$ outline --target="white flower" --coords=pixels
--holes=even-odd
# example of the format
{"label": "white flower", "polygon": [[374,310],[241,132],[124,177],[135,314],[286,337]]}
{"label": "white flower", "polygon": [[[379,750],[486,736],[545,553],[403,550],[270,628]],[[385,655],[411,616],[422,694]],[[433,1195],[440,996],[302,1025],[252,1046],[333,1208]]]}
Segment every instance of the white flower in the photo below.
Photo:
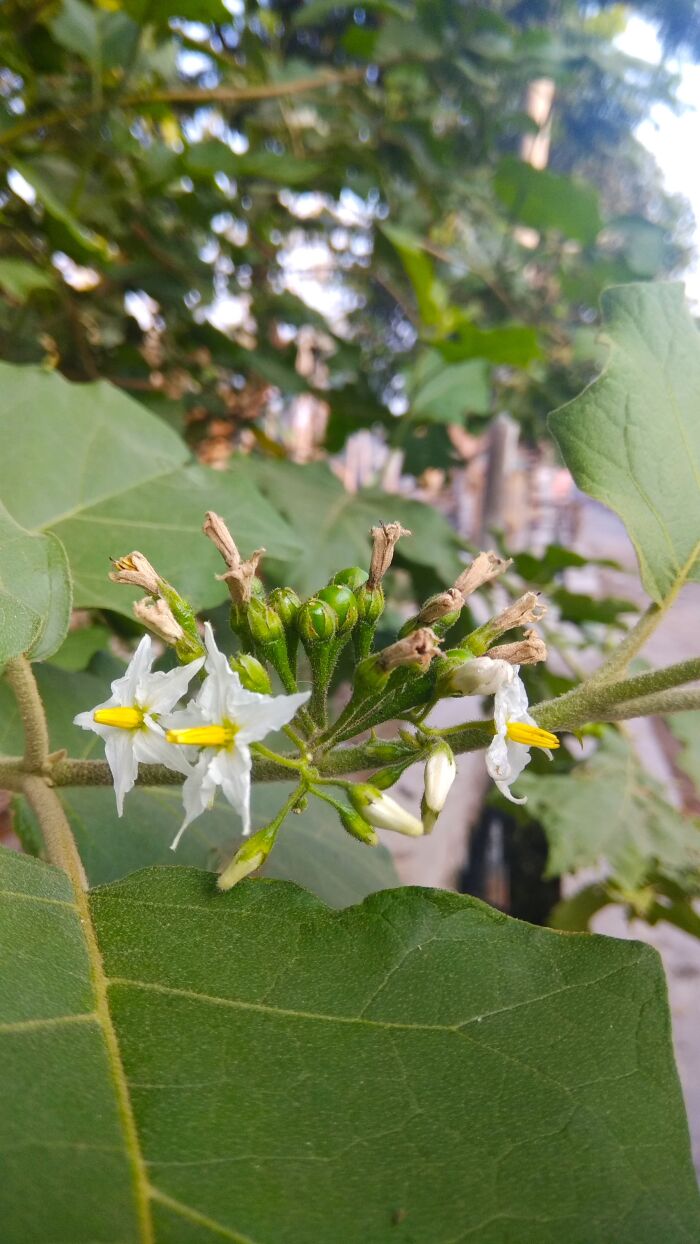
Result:
{"label": "white flower", "polygon": [[191,768],[185,751],[168,743],[159,719],[163,713],[170,712],[185,692],[192,678],[203,664],[203,658],[167,672],[150,672],[155,657],[150,636],[143,636],[124,675],[111,683],[112,696],[92,710],[77,715],[73,723],[84,729],[93,731],[105,740],[105,754],[112,773],[119,817],[123,812],[124,797],[135,785],[139,762],[159,763],[184,774],[190,774]]}
{"label": "white flower", "polygon": [[551,750],[560,746],[557,736],[539,727],[528,712],[527,690],[519,676],[519,666],[513,666],[513,679],[505,683],[496,691],[494,704],[495,736],[486,753],[486,766],[489,774],[504,797],[515,804],[525,804],[526,798],[517,798],[510,793],[510,786],[520,775],[530,760],[530,748],[534,746],[542,748],[551,760]]}
{"label": "white flower", "polygon": [[485,656],[469,660],[452,671],[450,678],[450,690],[465,695],[490,695],[511,684],[516,676],[518,668],[504,660],[496,659]]}
{"label": "white flower", "polygon": [[169,716],[167,738],[169,742],[202,748],[199,758],[183,786],[184,820],[171,846],[175,849],[185,828],[213,803],[217,785],[242,818],[244,836],[250,832],[250,780],[252,763],[249,744],[260,741],[270,732],[290,722],[298,710],[309,698],[310,692],[276,696],[254,693],[243,688],[238,675],[232,671],[225,655],[217,649],[210,623],[205,623],[206,670],[207,676],[195,699],[185,709]]}
{"label": "white flower", "polygon": [[456,776],[456,765],[452,751],[447,743],[441,742],[431,753],[425,765],[424,778],[424,792],[421,809],[424,830],[427,834],[432,830],[443,807]]}

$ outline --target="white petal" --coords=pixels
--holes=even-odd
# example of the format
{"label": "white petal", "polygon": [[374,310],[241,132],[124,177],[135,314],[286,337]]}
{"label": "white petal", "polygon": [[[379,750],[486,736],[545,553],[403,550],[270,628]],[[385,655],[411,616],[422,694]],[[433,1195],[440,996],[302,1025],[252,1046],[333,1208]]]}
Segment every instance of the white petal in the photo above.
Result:
{"label": "white petal", "polygon": [[524,685],[518,674],[519,667],[513,666],[514,676],[512,680],[501,687],[496,693],[494,703],[494,717],[498,734],[505,735],[508,720],[524,720],[527,713],[528,704],[527,693]]}
{"label": "white petal", "polygon": [[238,682],[238,676],[234,674],[229,665],[227,657],[217,647],[210,622],[204,622],[204,640],[206,652],[206,667],[207,673],[219,679],[226,680],[234,677]]}
{"label": "white petal", "polygon": [[307,691],[291,695],[265,696],[247,692],[249,698],[246,703],[239,702],[234,719],[239,728],[238,742],[245,743],[260,741],[269,733],[280,728],[292,720],[299,708],[307,702],[311,693]]}
{"label": "white petal", "polygon": [[527,804],[527,797],[522,797],[520,798],[513,796],[507,783],[497,781],[496,785],[501,794],[510,802],[519,805]]}
{"label": "white petal", "polygon": [[112,682],[111,687],[114,699],[114,703],[123,706],[132,706],[137,703],[136,696],[139,682],[148,675],[155,656],[152,649],[152,644],[150,636],[144,634],[124,674],[119,678]]}
{"label": "white petal", "polygon": [[161,764],[188,777],[192,771],[192,766],[187,756],[186,750],[179,746],[168,743],[163,735],[149,730],[140,730],[135,732],[134,753],[138,761],[144,763]]}
{"label": "white petal", "polygon": [[171,711],[174,706],[185,694],[192,679],[205,662],[203,657],[189,664],[175,668],[167,672],[159,671],[147,674],[140,682],[138,690],[136,703],[154,713],[160,714]]}
{"label": "white petal", "polygon": [[171,849],[175,850],[186,827],[211,805],[216,792],[216,783],[209,771],[210,764],[213,754],[212,749],[202,753],[197,764],[188,777],[182,788],[182,795],[185,812],[185,817],[171,845]]}
{"label": "white petal", "polygon": [[204,714],[198,704],[197,699],[189,703],[185,708],[161,715],[159,723],[164,729],[179,729],[211,724],[212,720]]}
{"label": "white petal", "polygon": [[123,812],[124,797],[134,786],[138,770],[138,762],[134,753],[134,736],[136,732],[130,730],[110,729],[110,735],[106,738],[105,749],[106,758],[111,770],[113,778],[118,814],[121,818]]}
{"label": "white petal", "polygon": [[250,753],[244,744],[228,750],[220,749],[210,766],[210,771],[228,801],[239,813],[243,822],[243,833],[246,837],[250,832],[250,794],[251,760]]}

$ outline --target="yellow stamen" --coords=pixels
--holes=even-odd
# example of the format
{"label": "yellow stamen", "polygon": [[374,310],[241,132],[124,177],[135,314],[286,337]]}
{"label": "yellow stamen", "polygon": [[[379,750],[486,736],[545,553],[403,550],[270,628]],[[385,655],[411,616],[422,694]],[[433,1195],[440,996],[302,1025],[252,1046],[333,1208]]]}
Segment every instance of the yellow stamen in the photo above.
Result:
{"label": "yellow stamen", "polygon": [[93,716],[95,723],[116,728],[128,730],[138,729],[142,726],[144,718],[144,711],[138,707],[130,706],[118,706],[110,708],[98,709],[94,711]]}
{"label": "yellow stamen", "polygon": [[554,734],[536,726],[514,721],[508,723],[506,732],[508,737],[514,742],[530,747],[537,747],[545,749],[557,749],[560,745],[558,737]]}
{"label": "yellow stamen", "polygon": [[168,730],[166,736],[168,742],[178,744],[207,747],[226,748],[232,745],[238,728],[231,724],[212,725]]}

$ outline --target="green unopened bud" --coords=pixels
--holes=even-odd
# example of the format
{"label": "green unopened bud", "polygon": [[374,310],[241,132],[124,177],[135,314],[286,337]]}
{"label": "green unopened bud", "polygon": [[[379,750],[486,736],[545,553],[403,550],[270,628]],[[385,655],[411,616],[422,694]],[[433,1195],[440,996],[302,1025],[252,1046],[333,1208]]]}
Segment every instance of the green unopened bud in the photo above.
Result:
{"label": "green unopened bud", "polygon": [[248,603],[246,618],[249,631],[254,642],[258,645],[265,646],[273,642],[284,639],[284,628],[281,620],[277,612],[263,601],[253,597]]}
{"label": "green unopened bud", "polygon": [[263,864],[270,852],[275,842],[279,826],[270,825],[263,828],[247,839],[235,854],[230,862],[217,879],[217,886],[220,891],[226,891],[230,889],[241,880],[257,869]]}
{"label": "green unopened bud", "polygon": [[269,605],[274,609],[279,616],[284,626],[288,629],[293,627],[297,617],[301,603],[298,594],[290,587],[281,587],[273,590],[270,594],[268,600]]}
{"label": "green unopened bud", "polygon": [[370,784],[360,784],[350,788],[349,797],[356,811],[373,826],[415,837],[422,836],[424,832],[422,822],[415,817],[389,796]]}
{"label": "green unopened bud", "polygon": [[301,606],[296,621],[299,634],[305,647],[314,647],[321,643],[326,643],[335,636],[338,624],[337,616],[331,605],[317,597],[312,597]]}
{"label": "green unopened bud", "polygon": [[356,599],[352,590],[347,586],[332,584],[320,590],[317,594],[317,599],[326,602],[333,610],[337,619],[337,635],[348,635],[358,620],[358,609]]}
{"label": "green unopened bud", "polygon": [[370,824],[355,809],[339,809],[339,817],[344,828],[351,836],[370,846],[377,846],[379,841],[377,834]]}
{"label": "green unopened bud", "polygon": [[331,582],[348,587],[354,592],[365,583],[366,583],[369,577],[367,571],[357,566],[353,566],[342,570],[336,573]]}
{"label": "green unopened bud", "polygon": [[238,674],[241,684],[246,690],[264,695],[270,695],[272,691],[272,685],[268,672],[259,660],[250,653],[242,653],[237,656],[230,658],[229,663],[232,670]]}

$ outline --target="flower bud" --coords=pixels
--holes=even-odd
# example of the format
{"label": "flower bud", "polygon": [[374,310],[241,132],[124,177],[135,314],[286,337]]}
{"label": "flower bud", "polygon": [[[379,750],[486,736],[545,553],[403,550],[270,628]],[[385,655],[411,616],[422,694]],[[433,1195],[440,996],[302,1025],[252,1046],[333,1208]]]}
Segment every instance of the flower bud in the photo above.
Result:
{"label": "flower bud", "polygon": [[456,766],[452,750],[446,742],[442,741],[431,753],[426,763],[424,774],[424,792],[421,809],[425,834],[431,832],[438,817],[443,808],[456,776]]}
{"label": "flower bud", "polygon": [[436,634],[443,635],[459,618],[464,602],[462,594],[455,587],[428,598],[418,614],[406,622],[399,632],[400,637],[407,635],[421,626],[428,626],[433,628]]}
{"label": "flower bud", "polygon": [[321,600],[317,597],[312,597],[301,606],[297,616],[296,623],[298,631],[304,645],[313,647],[320,643],[326,643],[334,637],[337,631],[338,621],[335,611],[326,601]]}
{"label": "flower bud", "polygon": [[504,572],[511,565],[512,559],[504,559],[492,552],[480,552],[472,563],[457,579],[454,586],[465,598],[482,586]]}
{"label": "flower bud", "polygon": [[515,675],[514,668],[508,661],[484,657],[467,659],[453,665],[450,671],[443,694],[462,695],[491,695],[512,682]]}
{"label": "flower bud", "polygon": [[376,832],[360,813],[352,809],[339,809],[338,814],[344,829],[353,837],[370,846],[377,846],[379,842]]}
{"label": "flower bud", "polygon": [[546,613],[546,605],[539,600],[539,593],[527,592],[488,622],[473,632],[465,639],[464,644],[477,656],[483,655],[500,636],[513,628],[540,621]]}
{"label": "flower bud", "polygon": [[370,588],[376,588],[381,582],[392,561],[395,545],[401,536],[409,536],[413,534],[397,522],[382,524],[371,529],[371,534],[373,546],[368,582]]}
{"label": "flower bud", "polygon": [[347,586],[332,584],[320,590],[317,594],[317,599],[329,604],[337,617],[337,635],[348,635],[358,620],[358,609],[356,599],[352,590]]}
{"label": "flower bud", "polygon": [[264,695],[272,695],[272,684],[266,669],[258,659],[249,653],[240,653],[235,657],[231,657],[229,663],[232,670],[238,674],[241,684],[247,690]]}
{"label": "flower bud", "polygon": [[219,890],[226,891],[230,889],[241,880],[257,869],[263,864],[270,852],[275,842],[279,826],[266,826],[251,836],[237,851],[230,862],[218,877],[217,886]]}
{"label": "flower bud", "polygon": [[354,566],[342,570],[333,575],[332,583],[348,587],[354,592],[365,583],[367,582],[368,574],[364,569]]}
{"label": "flower bud", "polygon": [[246,621],[251,636],[256,645],[264,646],[284,638],[284,628],[281,620],[276,611],[264,602],[253,596],[249,601],[246,613]]}
{"label": "flower bud", "polygon": [[423,824],[388,795],[369,784],[360,784],[352,787],[348,794],[351,802],[358,813],[373,826],[401,833],[413,837],[423,836]]}
{"label": "flower bud", "polygon": [[489,656],[495,660],[501,660],[517,666],[547,661],[547,649],[544,641],[535,630],[527,630],[522,641],[496,646],[489,650]]}
{"label": "flower bud", "polygon": [[270,594],[268,600],[269,605],[276,611],[286,630],[294,626],[301,604],[300,599],[296,592],[290,587],[281,587],[273,590]]}
{"label": "flower bud", "polygon": [[140,587],[152,596],[159,597],[164,582],[146,557],[137,550],[128,555],[117,559],[112,559],[114,569],[109,575],[110,580],[116,583]]}

